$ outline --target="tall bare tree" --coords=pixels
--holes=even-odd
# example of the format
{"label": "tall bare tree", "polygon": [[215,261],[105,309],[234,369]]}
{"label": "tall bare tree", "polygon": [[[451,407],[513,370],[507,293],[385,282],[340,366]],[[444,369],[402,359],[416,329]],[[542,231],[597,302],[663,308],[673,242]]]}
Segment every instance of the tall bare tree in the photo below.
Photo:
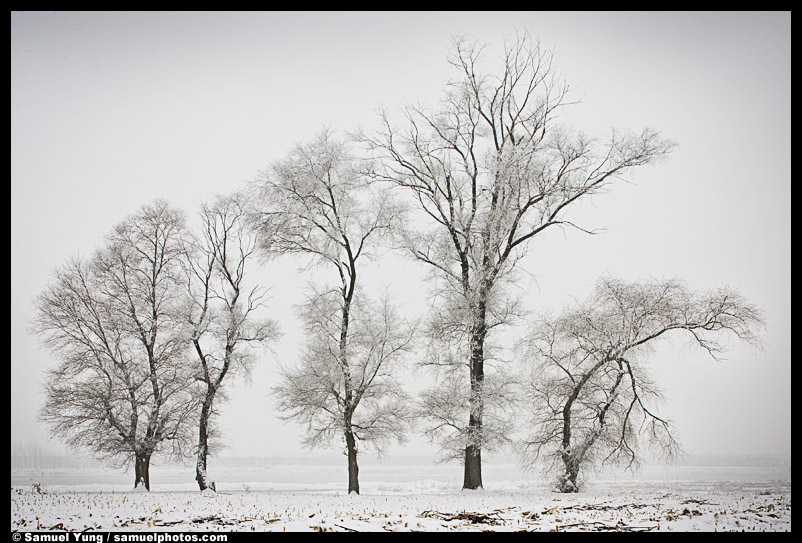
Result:
{"label": "tall bare tree", "polygon": [[358,440],[383,444],[389,437],[401,437],[404,410],[398,400],[403,395],[392,377],[394,368],[411,340],[387,303],[376,309],[358,287],[358,271],[377,237],[390,228],[396,213],[387,200],[372,194],[366,178],[359,174],[345,144],[336,140],[329,131],[323,131],[310,143],[296,146],[285,160],[277,162],[261,176],[256,186],[257,211],[254,220],[261,235],[261,248],[269,253],[306,255],[332,273],[336,280],[332,288],[316,288],[304,310],[304,322],[308,336],[299,366],[285,371],[283,385],[276,388],[280,409],[308,424],[308,444],[328,443],[337,433],[344,439],[349,471],[349,492],[359,492],[358,471]]}
{"label": "tall bare tree", "polygon": [[648,355],[662,337],[684,334],[716,359],[726,350],[723,336],[731,335],[754,345],[761,345],[756,332],[763,323],[761,312],[735,291],[727,288],[696,294],[676,280],[628,282],[608,278],[600,281],[593,295],[586,302],[567,308],[558,318],[547,318],[537,323],[521,345],[521,359],[532,370],[527,393],[533,424],[531,433],[525,442],[528,464],[542,457],[551,460],[550,465],[563,464],[556,488],[563,492],[577,492],[580,468],[598,461],[623,463],[629,468],[638,461],[640,435],[661,454],[672,456],[681,451],[669,420],[656,414],[652,402],[660,397],[659,387],[650,379],[647,365]]}
{"label": "tall bare tree", "polygon": [[186,265],[188,301],[186,317],[189,325],[188,339],[191,343],[196,370],[195,374],[201,388],[196,459],[196,480],[201,491],[211,487],[207,477],[207,464],[215,405],[220,402],[225,378],[237,373],[249,374],[252,363],[252,347],[263,345],[275,339],[278,335],[276,322],[259,317],[258,311],[264,304],[264,291],[257,286],[248,288],[245,280],[246,268],[253,258],[256,243],[246,224],[243,195],[220,198],[212,205],[203,205],[201,213],[202,230],[190,244]]}
{"label": "tall bare tree", "polygon": [[530,241],[552,226],[575,226],[566,215],[573,204],[606,190],[632,168],[655,162],[669,152],[673,146],[649,128],[637,134],[614,131],[608,141],[601,142],[555,124],[556,113],[567,104],[567,88],[554,73],[551,54],[525,34],[505,47],[500,72],[486,74],[481,71],[483,47],[462,39],[456,40],[450,62],[460,75],[448,84],[442,104],[434,110],[411,106],[405,107],[402,128],[396,128],[386,112],[381,115],[383,128],[374,134],[361,134],[377,162],[372,176],[407,190],[428,227],[408,232],[406,246],[415,258],[428,265],[440,281],[440,292],[447,305],[452,326],[433,328],[447,345],[462,340],[464,358],[453,362],[467,368],[467,396],[458,402],[468,409],[455,439],[464,441],[464,489],[482,487],[481,450],[486,443],[484,394],[486,343],[493,328],[509,321],[510,298],[503,292]]}
{"label": "tall bare tree", "polygon": [[54,279],[38,298],[34,329],[59,359],[59,365],[47,373],[46,400],[40,417],[51,426],[53,434],[71,445],[89,450],[101,457],[134,462],[135,486],[150,489],[149,468],[154,453],[185,454],[190,440],[186,422],[195,409],[191,377],[186,369],[186,344],[180,333],[181,262],[184,257],[184,217],[161,200],[145,206],[118,225],[107,238],[104,247],[88,260],[76,258],[56,270]]}

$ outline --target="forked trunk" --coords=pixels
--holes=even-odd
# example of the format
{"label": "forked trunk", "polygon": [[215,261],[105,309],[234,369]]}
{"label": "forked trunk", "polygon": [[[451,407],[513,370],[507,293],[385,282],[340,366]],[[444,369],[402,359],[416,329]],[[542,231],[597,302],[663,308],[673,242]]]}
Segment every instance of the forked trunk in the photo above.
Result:
{"label": "forked trunk", "polygon": [[135,489],[142,486],[147,490],[150,491],[149,468],[151,453],[136,453],[135,460],[135,480],[134,487]]}
{"label": "forked trunk", "polygon": [[565,469],[564,473],[557,482],[558,490],[563,493],[574,493],[579,491],[577,480],[580,467],[580,461],[570,454],[563,454],[562,457]]}

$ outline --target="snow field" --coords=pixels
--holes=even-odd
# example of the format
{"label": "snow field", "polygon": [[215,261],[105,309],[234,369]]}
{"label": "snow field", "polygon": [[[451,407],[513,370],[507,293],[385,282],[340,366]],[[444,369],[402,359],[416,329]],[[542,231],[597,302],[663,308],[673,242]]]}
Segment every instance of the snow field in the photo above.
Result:
{"label": "snow field", "polygon": [[50,490],[45,487],[11,487],[11,531],[85,530],[121,531],[506,531],[791,531],[791,489],[777,493],[723,492],[697,490],[691,493],[662,491],[657,488],[610,495],[599,492],[566,495],[547,492],[529,492],[498,490],[477,491],[431,490],[424,482],[419,493],[405,494],[382,493],[379,489],[360,495],[311,490],[293,492],[269,490],[249,491],[222,491],[216,494],[185,491],[121,492]]}

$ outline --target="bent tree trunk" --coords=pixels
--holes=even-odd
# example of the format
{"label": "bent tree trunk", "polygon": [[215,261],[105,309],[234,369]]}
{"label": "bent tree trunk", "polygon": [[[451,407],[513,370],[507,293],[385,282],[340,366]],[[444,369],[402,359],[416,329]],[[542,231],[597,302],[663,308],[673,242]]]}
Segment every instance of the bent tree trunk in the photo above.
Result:
{"label": "bent tree trunk", "polygon": [[209,417],[211,412],[213,392],[212,394],[208,394],[202,406],[201,411],[199,425],[199,437],[196,468],[196,479],[200,492],[209,488],[207,480],[208,435],[208,431]]}
{"label": "bent tree trunk", "polygon": [[562,449],[560,456],[564,465],[564,472],[557,482],[557,490],[563,493],[579,492],[577,481],[580,464],[579,458],[577,457],[572,448],[572,423],[571,412],[572,406],[589,375],[586,375],[573,390],[566,403],[563,408]]}
{"label": "bent tree trunk", "polygon": [[566,493],[572,493],[579,492],[579,487],[577,483],[577,480],[580,467],[580,462],[577,458],[570,454],[563,454],[562,459],[564,464],[565,470],[563,474],[559,479],[557,484],[559,492]]}
{"label": "bent tree trunk", "polygon": [[604,360],[596,365],[591,371],[586,374],[574,388],[563,409],[563,429],[561,458],[564,465],[564,472],[557,482],[558,490],[563,493],[579,492],[577,481],[582,462],[589,449],[593,447],[597,439],[601,436],[606,423],[606,415],[616,398],[617,390],[623,379],[624,373],[622,362],[618,363],[619,371],[615,382],[611,389],[607,402],[599,407],[596,417],[596,428],[576,444],[572,444],[572,424],[571,409],[581,390],[592,374],[603,365]]}
{"label": "bent tree trunk", "polygon": [[134,487],[135,489],[141,486],[144,486],[146,490],[150,491],[149,468],[151,453],[149,452],[137,452],[135,456],[135,480]]}

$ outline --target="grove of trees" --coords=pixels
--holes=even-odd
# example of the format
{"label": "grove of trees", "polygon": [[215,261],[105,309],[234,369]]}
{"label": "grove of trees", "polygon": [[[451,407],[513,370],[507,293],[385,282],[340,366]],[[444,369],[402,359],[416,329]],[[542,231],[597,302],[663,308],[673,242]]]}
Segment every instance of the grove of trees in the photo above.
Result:
{"label": "grove of trees", "polygon": [[[669,455],[679,450],[669,420],[656,414],[650,402],[660,392],[643,363],[654,344],[666,334],[685,334],[715,357],[725,349],[719,339],[731,334],[756,346],[763,315],[733,289],[694,294],[676,280],[626,283],[612,278],[602,279],[590,301],[532,323],[514,351],[518,366],[509,364],[513,349],[496,347],[495,337],[527,312],[511,291],[533,240],[552,227],[581,229],[576,204],[610,189],[637,168],[664,160],[675,146],[652,129],[633,132],[615,130],[603,141],[558,123],[558,113],[569,105],[566,86],[554,69],[550,52],[525,33],[506,45],[499,67],[486,69],[487,52],[480,44],[458,39],[448,60],[456,72],[436,106],[404,106],[398,116],[383,109],[376,128],[341,137],[327,128],[270,165],[244,189],[203,206],[196,222],[161,200],[145,205],[114,228],[91,259],[74,258],[59,268],[38,299],[34,330],[60,361],[47,375],[47,399],[41,414],[55,436],[106,459],[134,464],[135,485],[150,489],[149,464],[153,454],[195,458],[198,488],[208,489],[207,459],[214,441],[214,416],[231,376],[246,374],[260,355],[256,348],[278,341],[279,321],[265,302],[265,288],[245,280],[257,257],[280,260],[294,254],[322,272],[313,275],[300,312],[305,338],[295,361],[282,367],[279,382],[265,383],[281,416],[305,425],[307,447],[343,445],[348,467],[348,491],[358,493],[360,444],[380,451],[418,427],[439,444],[445,456],[463,462],[463,489],[482,488],[482,452],[499,445],[518,445],[526,464],[545,457],[558,472],[556,488],[563,492],[577,491],[580,467],[596,462],[637,463],[640,436]],[[386,295],[366,289],[360,279],[364,265],[392,247],[401,250],[431,273],[432,309],[416,323],[407,322]],[[406,391],[398,373],[413,366],[429,368],[434,376],[417,399]]]}

